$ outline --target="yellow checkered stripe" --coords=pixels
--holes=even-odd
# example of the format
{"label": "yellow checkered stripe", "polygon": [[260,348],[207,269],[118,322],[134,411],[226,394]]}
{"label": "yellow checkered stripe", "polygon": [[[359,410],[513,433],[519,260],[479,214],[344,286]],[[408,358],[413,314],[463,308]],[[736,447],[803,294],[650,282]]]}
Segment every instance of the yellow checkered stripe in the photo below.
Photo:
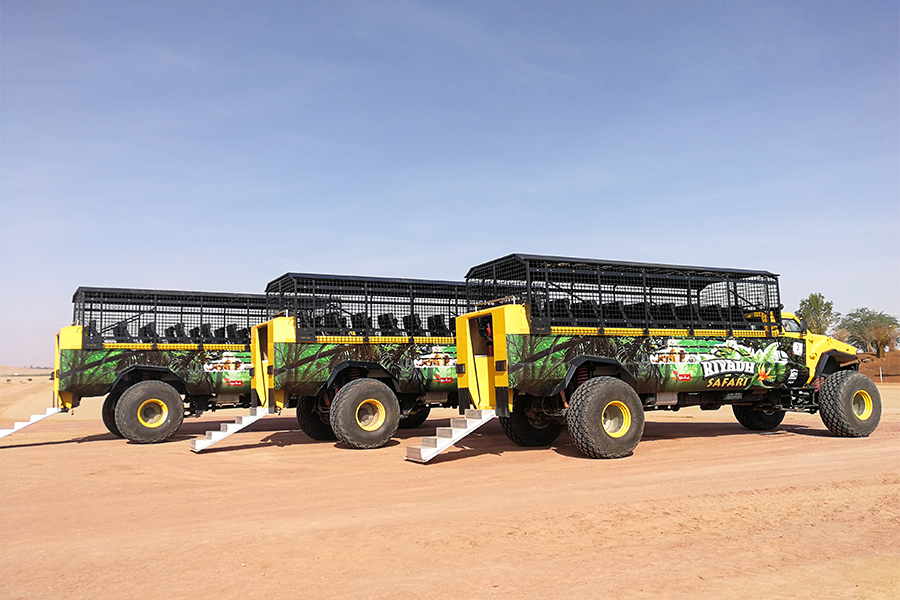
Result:
{"label": "yellow checkered stripe", "polygon": [[[719,337],[728,338],[730,333],[726,330],[712,329],[694,329],[692,334],[688,329],[650,329],[645,333],[645,329],[635,328],[604,328],[602,336],[644,337]],[[600,336],[599,329],[592,327],[551,327],[552,335],[583,336]],[[767,332],[758,330],[733,330],[730,337],[759,338],[767,337]]]}
{"label": "yellow checkered stripe", "polygon": [[202,347],[203,350],[213,350],[242,351],[246,350],[247,345],[241,344],[194,344],[164,343],[104,343],[103,348],[108,349],[143,350],[198,350]]}
{"label": "yellow checkered stripe", "polygon": [[[351,335],[349,336],[316,336],[316,343],[331,344],[404,344],[409,343],[411,337],[403,336],[369,336],[367,339],[365,336]],[[413,343],[418,344],[427,344],[448,345],[456,343],[456,337],[413,337]]]}

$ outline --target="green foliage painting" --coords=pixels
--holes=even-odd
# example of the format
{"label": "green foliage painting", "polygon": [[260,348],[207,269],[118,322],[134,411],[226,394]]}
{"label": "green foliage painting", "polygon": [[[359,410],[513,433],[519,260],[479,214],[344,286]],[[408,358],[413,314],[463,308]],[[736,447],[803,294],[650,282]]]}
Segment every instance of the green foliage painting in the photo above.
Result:
{"label": "green foliage painting", "polygon": [[792,339],[753,338],[736,340],[685,338],[527,335],[508,335],[507,339],[510,387],[537,396],[549,395],[560,389],[572,361],[580,357],[591,357],[621,364],[635,381],[636,389],[641,393],[696,391],[708,389],[747,389],[754,386],[766,388],[809,378],[804,358],[805,346]]}

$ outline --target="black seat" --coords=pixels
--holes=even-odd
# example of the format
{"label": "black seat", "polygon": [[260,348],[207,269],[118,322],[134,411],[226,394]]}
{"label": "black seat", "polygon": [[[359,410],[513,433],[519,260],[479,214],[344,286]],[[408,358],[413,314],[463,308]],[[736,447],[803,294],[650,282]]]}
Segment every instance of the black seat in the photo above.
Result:
{"label": "black seat", "polygon": [[199,342],[201,339],[200,330],[200,326],[194,327],[190,329],[189,337],[190,341],[195,342]]}
{"label": "black seat", "polygon": [[340,313],[333,312],[323,314],[320,323],[322,328],[330,332],[342,332],[347,329],[346,320]]}
{"label": "black seat", "polygon": [[124,321],[120,321],[114,325],[112,332],[113,338],[118,341],[127,341],[131,339],[128,329],[128,324]]}
{"label": "black seat", "polygon": [[226,336],[229,341],[239,341],[237,334],[237,324],[228,324],[225,328],[226,332]]}
{"label": "black seat", "polygon": [[725,316],[722,312],[722,307],[718,305],[699,306],[699,314],[701,326],[712,327],[723,327],[727,324],[727,320]]}
{"label": "black seat", "polygon": [[199,338],[205,341],[208,340],[212,340],[214,337],[212,332],[211,325],[207,323],[201,323],[199,330]]}
{"label": "black seat", "polygon": [[411,314],[403,317],[403,326],[408,335],[420,335],[424,332],[421,325],[421,319],[419,315],[415,314]]}
{"label": "black seat", "polygon": [[432,315],[427,317],[427,326],[430,333],[434,336],[445,336],[449,334],[450,330],[445,324],[443,315]]}
{"label": "black seat", "polygon": [[152,321],[139,328],[139,337],[142,342],[147,343],[152,343],[157,341],[159,337],[156,331],[156,323]]}
{"label": "black seat", "polygon": [[83,335],[89,337],[94,337],[98,336],[97,324],[96,320],[91,320],[88,325],[84,327]]}
{"label": "black seat", "polygon": [[372,321],[365,311],[351,315],[351,324],[354,331],[359,332],[365,332],[372,329]]}
{"label": "black seat", "polygon": [[214,336],[216,340],[225,340],[225,338],[226,332],[225,327],[220,327],[215,329]]}
{"label": "black seat", "polygon": [[296,327],[300,329],[309,329],[314,327],[314,321],[308,311],[298,311],[296,315]]}
{"label": "black seat", "polygon": [[605,303],[601,305],[602,318],[605,326],[610,327],[618,327],[626,325],[626,316],[624,310],[624,305],[622,301],[612,301],[614,302]]}
{"label": "black seat", "polygon": [[571,310],[574,317],[579,326],[597,326],[599,323],[599,307],[595,301],[583,301],[572,305]]}
{"label": "black seat", "polygon": [[378,315],[377,319],[378,327],[381,331],[382,335],[395,335],[399,333],[398,321],[391,312]]}
{"label": "black seat", "polygon": [[623,306],[623,310],[630,325],[644,325],[648,320],[647,309],[648,305],[644,302],[629,304]]}
{"label": "black seat", "polygon": [[553,320],[562,319],[566,320],[572,317],[569,307],[569,299],[554,299],[549,301],[548,308],[549,315]]}
{"label": "black seat", "polygon": [[667,328],[674,327],[677,320],[674,304],[667,303],[665,304],[651,304],[649,308],[653,326],[659,328]]}

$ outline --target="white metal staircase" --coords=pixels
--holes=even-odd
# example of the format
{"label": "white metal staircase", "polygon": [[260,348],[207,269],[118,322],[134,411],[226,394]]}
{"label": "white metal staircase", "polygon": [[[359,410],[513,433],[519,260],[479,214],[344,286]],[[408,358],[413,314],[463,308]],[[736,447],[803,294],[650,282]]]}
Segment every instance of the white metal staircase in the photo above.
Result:
{"label": "white metal staircase", "polygon": [[215,443],[243,429],[261,419],[269,413],[267,407],[256,407],[250,409],[250,414],[245,416],[238,416],[234,422],[221,424],[219,431],[213,430],[207,431],[204,438],[199,438],[191,440],[191,449],[195,452],[200,452]]}
{"label": "white metal staircase", "polygon": [[0,429],[0,438],[4,437],[35,423],[60,412],[60,409],[55,407],[46,408],[45,414],[31,415],[29,421],[25,421],[15,422],[13,428],[9,429]]}
{"label": "white metal staircase", "polygon": [[437,455],[474,431],[492,419],[495,415],[495,410],[487,410],[467,409],[463,418],[451,418],[451,427],[443,427],[437,428],[436,435],[422,438],[420,446],[407,446],[405,459],[417,462],[426,463]]}

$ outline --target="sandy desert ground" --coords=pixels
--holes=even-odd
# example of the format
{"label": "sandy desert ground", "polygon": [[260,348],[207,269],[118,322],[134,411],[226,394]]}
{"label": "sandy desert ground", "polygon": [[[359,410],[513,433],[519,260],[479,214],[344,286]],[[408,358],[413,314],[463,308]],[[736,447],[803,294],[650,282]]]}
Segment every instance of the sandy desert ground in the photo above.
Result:
{"label": "sandy desert ground", "polygon": [[[72,415],[57,415],[0,441],[0,594],[1,598],[237,598],[743,598],[900,598],[900,385],[881,385],[885,411],[879,429],[866,440],[831,437],[817,416],[789,414],[780,430],[759,434],[742,429],[728,410],[649,414],[644,438],[632,457],[609,462],[582,458],[566,432],[550,449],[520,449],[508,441],[494,421],[427,466],[403,461],[404,448],[446,423],[454,411],[436,411],[421,430],[403,431],[387,447],[371,451],[353,451],[332,443],[312,442],[296,429],[293,414],[268,417],[200,455],[190,452],[187,441],[239,413],[222,412],[187,421],[176,440],[153,446],[132,445],[107,433],[99,419],[100,399],[89,399]],[[51,383],[43,376],[8,377],[5,370],[0,381],[0,428],[50,405]]]}

